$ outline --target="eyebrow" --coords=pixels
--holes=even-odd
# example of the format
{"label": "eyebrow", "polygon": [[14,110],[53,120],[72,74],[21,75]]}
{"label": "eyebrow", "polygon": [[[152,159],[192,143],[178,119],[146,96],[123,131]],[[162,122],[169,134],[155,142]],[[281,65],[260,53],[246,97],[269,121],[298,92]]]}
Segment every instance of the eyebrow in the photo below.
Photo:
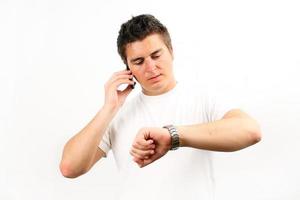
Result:
{"label": "eyebrow", "polygon": [[[138,58],[134,58],[130,60],[131,63],[135,63],[134,62],[139,60],[144,58],[142,57],[136,57]],[[157,50],[156,50],[149,55],[154,55],[162,51],[162,48],[161,48]]]}

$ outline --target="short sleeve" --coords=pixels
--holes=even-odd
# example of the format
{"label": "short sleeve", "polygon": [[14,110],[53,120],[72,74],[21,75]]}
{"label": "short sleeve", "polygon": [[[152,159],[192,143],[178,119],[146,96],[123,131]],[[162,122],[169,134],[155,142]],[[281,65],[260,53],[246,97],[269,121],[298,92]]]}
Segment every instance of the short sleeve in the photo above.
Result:
{"label": "short sleeve", "polygon": [[237,96],[228,93],[226,94],[222,92],[218,92],[214,91],[215,92],[209,92],[207,96],[207,102],[206,104],[207,108],[207,112],[206,112],[208,116],[207,117],[209,122],[210,122],[222,119],[225,114],[229,111],[233,109],[239,109],[241,105],[239,100]]}
{"label": "short sleeve", "polygon": [[111,148],[111,142],[110,137],[111,127],[109,126],[106,130],[101,141],[100,142],[98,146],[101,150],[105,152],[106,155],[103,157],[107,157],[107,155],[109,151]]}

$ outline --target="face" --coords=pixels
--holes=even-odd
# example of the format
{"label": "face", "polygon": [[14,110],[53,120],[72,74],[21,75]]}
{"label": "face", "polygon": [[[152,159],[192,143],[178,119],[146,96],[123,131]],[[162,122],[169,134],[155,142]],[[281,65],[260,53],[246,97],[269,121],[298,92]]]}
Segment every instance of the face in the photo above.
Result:
{"label": "face", "polygon": [[136,41],[127,45],[126,48],[127,61],[129,68],[138,81],[141,85],[143,93],[147,95],[157,95],[162,94],[172,89],[176,85],[176,81],[173,74],[173,54],[167,47],[159,34],[154,34],[147,36],[143,41]]}

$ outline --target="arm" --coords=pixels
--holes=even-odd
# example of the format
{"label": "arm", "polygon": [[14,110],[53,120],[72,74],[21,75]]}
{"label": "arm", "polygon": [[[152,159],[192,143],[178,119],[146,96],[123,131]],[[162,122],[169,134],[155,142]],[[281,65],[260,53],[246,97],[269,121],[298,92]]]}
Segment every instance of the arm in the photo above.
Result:
{"label": "arm", "polygon": [[[75,178],[85,173],[105,154],[98,146],[103,137],[106,129],[113,118],[125,101],[125,100],[133,88],[130,86],[134,84],[134,81],[130,80],[133,76],[129,70],[122,70],[124,71],[115,72],[111,77],[105,84],[105,102],[103,107],[89,123],[78,133],[67,142],[64,148],[62,158],[60,165],[60,170],[63,175],[68,178]],[[129,84],[126,89],[122,91],[116,90],[122,84]]]}
{"label": "arm", "polygon": [[107,107],[103,107],[96,115],[89,124],[67,142],[64,148],[62,158],[60,165],[60,170],[63,175],[68,178],[75,178],[85,173],[100,159],[101,159],[105,154],[98,146],[109,123],[113,117],[113,113],[111,108]]}
{"label": "arm", "polygon": [[[256,143],[260,141],[261,137],[260,129],[258,123],[243,111],[235,109],[226,113],[222,119],[209,123],[180,126],[176,126],[179,135],[181,147],[190,147],[200,149],[216,151],[223,151],[227,152],[240,150]],[[171,146],[171,138],[167,129],[163,128],[144,128],[137,134],[130,152],[133,157],[134,161],[138,163],[140,167],[145,166],[158,159],[167,153]],[[151,139],[154,141],[155,147],[145,146],[147,139]],[[154,148],[155,154],[150,154],[149,152]],[[146,137],[142,137],[139,135],[147,135]]]}
{"label": "arm", "polygon": [[236,151],[245,148],[254,144],[260,141],[261,137],[260,129],[258,123],[243,111],[237,109],[228,111],[222,119],[212,122],[208,123],[182,126],[177,127],[179,135],[180,141],[180,146],[192,147],[195,148],[216,151],[223,151],[227,152],[232,151]]}

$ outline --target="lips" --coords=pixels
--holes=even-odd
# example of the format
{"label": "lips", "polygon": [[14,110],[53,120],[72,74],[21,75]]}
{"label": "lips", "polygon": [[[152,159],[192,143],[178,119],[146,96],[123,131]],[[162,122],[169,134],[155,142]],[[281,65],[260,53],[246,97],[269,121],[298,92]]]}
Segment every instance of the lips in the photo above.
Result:
{"label": "lips", "polygon": [[160,76],[160,74],[155,76],[154,76],[148,79],[149,80],[153,79],[159,76]]}

